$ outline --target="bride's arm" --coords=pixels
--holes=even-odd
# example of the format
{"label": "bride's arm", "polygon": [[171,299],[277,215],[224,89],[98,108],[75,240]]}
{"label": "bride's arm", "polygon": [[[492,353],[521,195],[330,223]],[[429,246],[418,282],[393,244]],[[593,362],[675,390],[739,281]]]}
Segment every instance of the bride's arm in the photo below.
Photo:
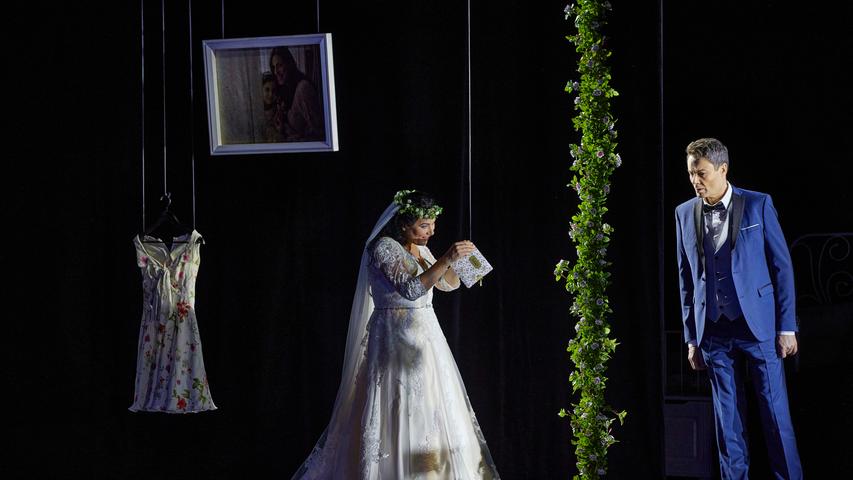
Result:
{"label": "bride's arm", "polygon": [[[459,278],[452,268],[447,268],[435,284],[436,289],[447,292],[457,289],[460,285]],[[427,246],[423,246],[421,250],[422,254],[430,264],[434,265],[437,261]]]}
{"label": "bride's arm", "polygon": [[[460,286],[460,281],[458,275],[450,267],[451,263],[457,259],[473,253],[475,249],[474,245],[469,241],[465,240],[454,243],[442,257],[435,261],[434,265],[421,276],[425,275],[439,264],[447,265],[431,285],[438,283],[437,288],[446,291],[454,290]],[[431,258],[432,255],[427,248],[423,248]],[[441,288],[445,286],[449,288]]]}
{"label": "bride's arm", "polygon": [[404,298],[413,301],[426,294],[428,290],[418,276],[412,274],[417,270],[413,260],[409,261],[413,264],[409,266],[403,248],[397,241],[383,236],[377,241],[372,253],[372,261],[375,267],[379,270],[398,293]]}
{"label": "bride's arm", "polygon": [[[433,264],[425,271],[416,277],[410,269],[416,269],[416,264],[405,252],[403,248],[397,241],[384,236],[377,241],[373,251],[373,260],[376,266],[384,275],[399,294],[408,300],[413,301],[427,293],[442,277],[448,271],[453,258],[454,247],[438,261],[433,258]],[[464,246],[458,250],[464,252]],[[406,264],[411,261],[411,265]]]}
{"label": "bride's arm", "polygon": [[452,268],[448,268],[448,269],[442,279],[444,281],[439,283],[446,283],[449,288],[446,291],[456,290],[460,285],[460,280],[457,274]]}
{"label": "bride's arm", "polygon": [[455,279],[458,287],[458,278],[455,273],[451,273],[450,264],[456,259],[469,254],[475,250],[472,243],[465,241],[457,242],[440,258],[433,263],[427,270],[417,276],[412,275],[406,265],[406,255],[402,247],[398,242],[387,237],[382,237],[376,244],[373,251],[373,261],[377,267],[394,287],[401,296],[412,301],[426,294],[443,276]]}
{"label": "bride's arm", "polygon": [[[440,286],[441,280],[446,280],[449,274],[453,272],[450,267],[451,261],[450,259],[445,256],[437,261],[418,277],[426,290],[436,285],[440,290]],[[458,276],[457,278],[457,288],[458,286]]]}

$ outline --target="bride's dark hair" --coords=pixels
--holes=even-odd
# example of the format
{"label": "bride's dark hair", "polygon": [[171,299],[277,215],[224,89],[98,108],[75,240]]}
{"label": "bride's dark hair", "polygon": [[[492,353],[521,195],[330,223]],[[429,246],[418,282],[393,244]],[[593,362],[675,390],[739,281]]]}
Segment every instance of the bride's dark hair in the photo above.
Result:
{"label": "bride's dark hair", "polygon": [[[403,229],[409,227],[416,222],[419,218],[415,213],[408,211],[406,212],[398,212],[385,226],[377,238],[385,236],[395,239],[402,244],[404,241]],[[437,205],[435,199],[427,193],[419,191],[412,191],[403,198],[403,201],[410,202],[412,206],[423,211],[427,211]]]}

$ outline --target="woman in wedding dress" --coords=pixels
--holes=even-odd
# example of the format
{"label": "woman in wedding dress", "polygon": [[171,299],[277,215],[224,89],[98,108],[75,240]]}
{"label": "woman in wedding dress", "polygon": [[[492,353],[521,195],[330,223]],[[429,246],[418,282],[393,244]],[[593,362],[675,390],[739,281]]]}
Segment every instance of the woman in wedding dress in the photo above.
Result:
{"label": "woman in wedding dress", "polygon": [[420,192],[404,190],[398,192],[375,226],[363,252],[356,291],[351,312],[342,377],[331,420],[311,454],[296,473],[293,479],[434,480],[499,479],[498,474],[469,401],[459,372],[431,304],[433,287],[447,292],[459,287],[459,278],[450,267],[453,261],[475,251],[470,241],[457,242],[437,260],[426,246],[435,229],[435,219],[442,209],[428,196]]}

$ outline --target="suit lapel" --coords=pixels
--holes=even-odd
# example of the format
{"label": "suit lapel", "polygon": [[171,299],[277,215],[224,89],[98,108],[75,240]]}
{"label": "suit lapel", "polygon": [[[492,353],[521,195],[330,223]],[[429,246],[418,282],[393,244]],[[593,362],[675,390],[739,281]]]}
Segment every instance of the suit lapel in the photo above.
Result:
{"label": "suit lapel", "polygon": [[729,224],[729,237],[731,240],[731,247],[734,251],[740,229],[741,220],[742,220],[745,203],[743,197],[738,190],[733,188],[733,193],[731,203],[731,218]]}
{"label": "suit lapel", "polygon": [[702,207],[702,199],[697,197],[694,206],[694,220],[696,236],[696,246],[700,260],[700,264],[704,267],[704,247],[703,243],[704,235],[704,231]]}

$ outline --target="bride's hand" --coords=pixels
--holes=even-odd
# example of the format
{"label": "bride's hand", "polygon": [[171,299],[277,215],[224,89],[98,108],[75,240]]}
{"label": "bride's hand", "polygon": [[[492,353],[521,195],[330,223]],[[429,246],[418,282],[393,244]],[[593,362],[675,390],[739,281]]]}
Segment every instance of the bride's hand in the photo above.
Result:
{"label": "bride's hand", "polygon": [[457,260],[474,252],[476,248],[472,242],[465,240],[454,243],[443,256],[443,257],[447,262],[449,264]]}

